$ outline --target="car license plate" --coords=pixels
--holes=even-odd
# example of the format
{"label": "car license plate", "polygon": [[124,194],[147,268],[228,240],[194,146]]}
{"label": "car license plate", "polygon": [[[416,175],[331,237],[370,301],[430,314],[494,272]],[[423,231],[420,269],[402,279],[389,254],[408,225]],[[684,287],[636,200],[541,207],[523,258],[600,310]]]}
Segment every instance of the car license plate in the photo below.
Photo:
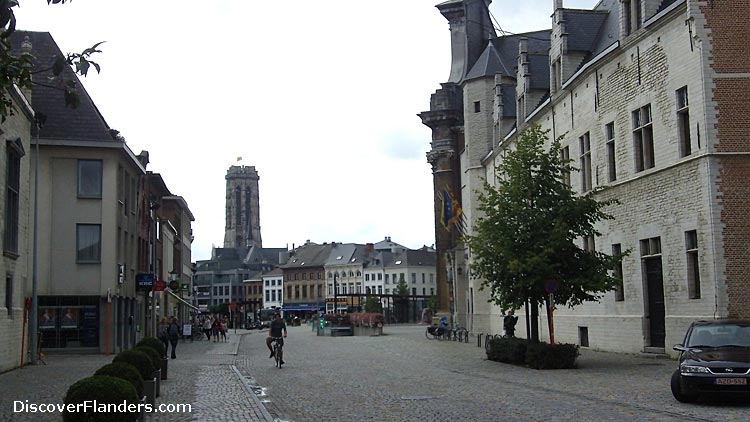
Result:
{"label": "car license plate", "polygon": [[747,385],[747,378],[718,378],[714,381],[716,385]]}

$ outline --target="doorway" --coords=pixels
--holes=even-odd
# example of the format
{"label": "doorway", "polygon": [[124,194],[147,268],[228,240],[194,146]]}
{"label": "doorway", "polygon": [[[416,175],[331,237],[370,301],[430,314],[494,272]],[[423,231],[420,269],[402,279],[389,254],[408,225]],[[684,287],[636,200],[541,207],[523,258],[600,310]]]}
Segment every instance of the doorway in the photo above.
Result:
{"label": "doorway", "polygon": [[647,312],[649,335],[649,346],[663,348],[665,345],[665,303],[663,283],[662,262],[660,257],[652,257],[643,259],[646,287]]}

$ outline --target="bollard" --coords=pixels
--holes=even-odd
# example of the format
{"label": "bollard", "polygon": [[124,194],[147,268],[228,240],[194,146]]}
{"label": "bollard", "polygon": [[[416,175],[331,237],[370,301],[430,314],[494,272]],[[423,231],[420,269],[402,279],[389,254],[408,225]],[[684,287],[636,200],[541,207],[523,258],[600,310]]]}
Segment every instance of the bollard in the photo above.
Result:
{"label": "bollard", "polygon": [[485,333],[478,333],[477,337],[477,341],[478,341],[477,347],[481,347],[482,338],[484,334]]}

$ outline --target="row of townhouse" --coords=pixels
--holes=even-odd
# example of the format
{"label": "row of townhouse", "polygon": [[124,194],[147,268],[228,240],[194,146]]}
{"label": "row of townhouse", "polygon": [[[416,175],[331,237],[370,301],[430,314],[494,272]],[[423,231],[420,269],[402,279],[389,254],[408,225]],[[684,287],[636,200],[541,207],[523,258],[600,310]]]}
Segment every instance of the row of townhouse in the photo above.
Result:
{"label": "row of townhouse", "polygon": [[411,296],[433,296],[436,292],[435,251],[426,247],[419,250],[410,250],[392,241],[388,237],[377,243],[359,244],[334,242],[319,244],[309,241],[297,248],[264,248],[254,245],[247,248],[214,248],[211,259],[196,262],[194,284],[195,288],[194,305],[202,311],[217,311],[217,306],[234,304],[238,323],[255,320],[259,309],[276,308],[285,310],[285,315],[307,317],[321,311],[333,312],[336,298],[339,311],[362,306],[365,295],[387,296],[395,294],[398,281],[403,279]]}
{"label": "row of townhouse", "polygon": [[[417,250],[410,250],[386,238],[378,243],[359,244],[334,242],[321,244],[309,242],[291,251],[286,263],[282,265],[281,291],[284,296],[277,298],[285,311],[305,316],[319,311],[332,312],[361,307],[367,295],[383,297],[396,294],[396,287],[401,279],[405,282],[409,296],[433,296],[436,292],[435,251],[427,247]],[[264,285],[264,289],[278,292],[279,288],[272,285]],[[384,297],[384,306],[388,303]]]}
{"label": "row of townhouse", "polygon": [[[436,6],[451,24],[453,59],[450,78],[432,97],[430,111],[421,114],[424,123],[433,129],[432,150],[428,153],[437,186],[448,186],[459,194],[469,231],[478,217],[478,195],[484,182],[495,183],[495,170],[525,128],[534,123],[549,131],[550,139],[562,137],[563,158],[573,159],[580,172],[566,176],[566,182],[581,194],[599,186],[608,187],[598,198],[620,201],[606,210],[615,218],[597,224],[601,237],[579,240],[584,247],[609,254],[630,250],[615,274],[622,282],[598,301],[554,312],[557,340],[612,351],[669,353],[667,346],[680,342],[689,323],[697,319],[750,317],[750,296],[748,290],[750,225],[746,222],[749,210],[750,123],[746,98],[750,93],[750,64],[746,42],[750,37],[750,15],[738,12],[750,10],[750,1],[716,2],[697,0],[601,0],[593,10],[565,9],[562,0],[553,0],[552,30],[499,36],[493,32],[486,0],[453,0]],[[448,269],[444,276],[438,272],[441,300],[456,299],[454,318],[476,332],[501,332],[501,310],[487,302],[487,292],[479,289],[483,280],[471,278],[471,251],[462,246],[457,228],[444,229],[435,221],[439,267]],[[539,326],[547,318],[542,309]]]}
{"label": "row of townhouse", "polygon": [[[14,89],[7,93],[13,101],[14,114],[0,125],[0,133],[4,136],[1,178],[6,188],[1,196],[3,237],[2,282],[0,293],[0,333],[5,340],[0,347],[0,373],[32,360],[28,348],[33,344],[42,349],[72,349],[114,352],[132,347],[144,333],[150,333],[157,317],[187,311],[187,305],[178,298],[182,285],[188,291],[192,276],[190,246],[192,242],[191,223],[194,219],[184,199],[169,192],[159,174],[147,172],[148,153],[134,154],[118,133],[110,128],[72,71],[66,68],[62,76],[77,83],[81,102],[76,109],[66,108],[62,90],[55,85],[61,80],[53,76],[50,69],[55,56],[62,54],[50,34],[46,32],[16,31],[11,39],[14,52],[30,52],[34,57],[35,79],[45,81],[28,90]],[[138,273],[155,274],[157,279],[173,281],[172,288],[156,294],[137,289]],[[32,332],[35,325],[39,335]]]}

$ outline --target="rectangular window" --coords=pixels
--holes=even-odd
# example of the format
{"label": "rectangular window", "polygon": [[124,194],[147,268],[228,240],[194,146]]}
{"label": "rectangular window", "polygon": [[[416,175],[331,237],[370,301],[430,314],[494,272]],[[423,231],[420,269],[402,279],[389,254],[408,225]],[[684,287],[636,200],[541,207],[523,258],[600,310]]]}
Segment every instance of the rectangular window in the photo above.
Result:
{"label": "rectangular window", "polygon": [[590,139],[589,132],[587,132],[579,138],[580,161],[581,181],[581,192],[586,192],[592,190],[591,158]]}
{"label": "rectangular window", "polygon": [[477,113],[481,111],[481,106],[479,101],[475,101],[474,104],[474,112]]}
{"label": "rectangular window", "polygon": [[323,293],[323,285],[321,284],[320,283],[317,287],[317,297],[321,297],[323,296],[322,291]]}
{"label": "rectangular window", "polygon": [[591,236],[584,236],[583,239],[583,247],[584,251],[591,253],[595,252],[596,250],[595,243],[595,239],[593,235],[589,235]]}
{"label": "rectangular window", "polygon": [[292,288],[291,286],[287,286],[287,292],[286,297],[291,298],[292,296]]}
{"label": "rectangular window", "polygon": [[371,274],[367,273],[365,275],[365,281],[369,281],[370,279],[370,275]]}
{"label": "rectangular window", "polygon": [[[569,147],[565,145],[560,151],[560,160],[563,165],[567,165],[570,158]],[[563,171],[562,178],[563,182],[568,186],[571,186],[570,173],[569,171]]]}
{"label": "rectangular window", "polygon": [[691,148],[690,125],[689,112],[689,105],[687,87],[686,86],[676,91],[677,101],[677,119],[679,134],[680,156],[683,157],[690,155],[692,153]]}
{"label": "rectangular window", "polygon": [[265,299],[267,302],[270,301],[270,291],[266,291],[265,294]]}
{"label": "rectangular window", "polygon": [[579,343],[581,347],[589,347],[589,342],[588,327],[579,326]]}
{"label": "rectangular window", "polygon": [[[617,283],[615,287],[615,301],[624,301],[624,296],[623,273],[622,262],[619,262],[616,266],[614,270],[613,277],[617,279]],[[618,255],[622,253],[621,244],[612,244],[612,256]]]}
{"label": "rectangular window", "polygon": [[426,288],[422,288],[422,295],[426,295]]}
{"label": "rectangular window", "polygon": [[6,274],[5,285],[5,305],[8,314],[8,318],[12,319],[13,315],[13,278],[12,274]]}
{"label": "rectangular window", "polygon": [[416,273],[411,273],[411,280],[412,284],[416,284]]}
{"label": "rectangular window", "polygon": [[412,295],[415,296],[417,295],[417,288],[412,288]]}
{"label": "rectangular window", "polygon": [[434,283],[434,274],[432,273],[428,275],[430,276],[430,282],[431,284]]}
{"label": "rectangular window", "polygon": [[698,255],[698,246],[697,231],[694,230],[685,232],[687,263],[688,288],[689,299],[697,299],[701,298],[700,279]]}
{"label": "rectangular window", "polygon": [[377,278],[378,281],[381,281],[382,279],[382,273],[378,273]]}
{"label": "rectangular window", "polygon": [[[624,14],[623,18],[625,29],[625,35],[629,35],[632,29],[631,8],[631,0],[622,0],[622,6],[621,4],[622,9],[621,9]],[[635,1],[641,1],[637,0]]]}
{"label": "rectangular window", "polygon": [[383,287],[381,286],[377,286],[377,288],[378,294],[382,294],[383,292]]}
{"label": "rectangular window", "polygon": [[19,140],[17,141],[8,141],[6,144],[6,200],[4,216],[4,252],[14,255],[18,255],[19,231],[20,176],[21,166],[21,158],[23,155],[23,150]]}
{"label": "rectangular window", "polygon": [[300,287],[299,285],[295,285],[294,288],[294,298],[298,299],[299,297],[300,299]]}
{"label": "rectangular window", "polygon": [[390,289],[385,289],[385,294],[387,294],[385,295],[390,294]]}
{"label": "rectangular window", "polygon": [[271,290],[271,300],[274,302],[278,301],[277,300],[277,290]]}
{"label": "rectangular window", "polygon": [[559,59],[553,63],[552,70],[553,75],[552,76],[552,81],[553,85],[552,88],[552,92],[554,93],[560,90],[562,86],[561,67],[561,60]]}
{"label": "rectangular window", "polygon": [[76,258],[78,263],[99,263],[101,256],[101,224],[77,224],[77,237],[76,241],[77,249],[77,254]]}
{"label": "rectangular window", "polygon": [[78,188],[78,198],[102,198],[102,160],[78,160],[78,180],[77,184]]}
{"label": "rectangular window", "polygon": [[306,273],[302,273],[302,280],[306,280],[307,279],[306,277]]}
{"label": "rectangular window", "polygon": [[389,274],[385,274],[385,284],[389,284]]}
{"label": "rectangular window", "polygon": [[302,298],[307,298],[308,287],[307,285],[303,285],[302,288]]}
{"label": "rectangular window", "polygon": [[648,239],[642,239],[640,242],[640,249],[642,257],[652,256],[661,254],[660,237],[656,237]]}
{"label": "rectangular window", "polygon": [[425,284],[426,282],[426,277],[425,273],[422,273],[421,276],[422,284]]}
{"label": "rectangular window", "polygon": [[617,176],[616,165],[615,142],[614,121],[605,126],[606,141],[606,145],[608,165],[608,181],[612,182],[616,180]]}
{"label": "rectangular window", "polygon": [[433,296],[434,294],[434,288],[430,288],[430,295]]}
{"label": "rectangular window", "polygon": [[635,169],[637,173],[644,170],[655,167],[653,137],[653,129],[650,104],[632,112],[633,126],[633,132],[635,156]]}

